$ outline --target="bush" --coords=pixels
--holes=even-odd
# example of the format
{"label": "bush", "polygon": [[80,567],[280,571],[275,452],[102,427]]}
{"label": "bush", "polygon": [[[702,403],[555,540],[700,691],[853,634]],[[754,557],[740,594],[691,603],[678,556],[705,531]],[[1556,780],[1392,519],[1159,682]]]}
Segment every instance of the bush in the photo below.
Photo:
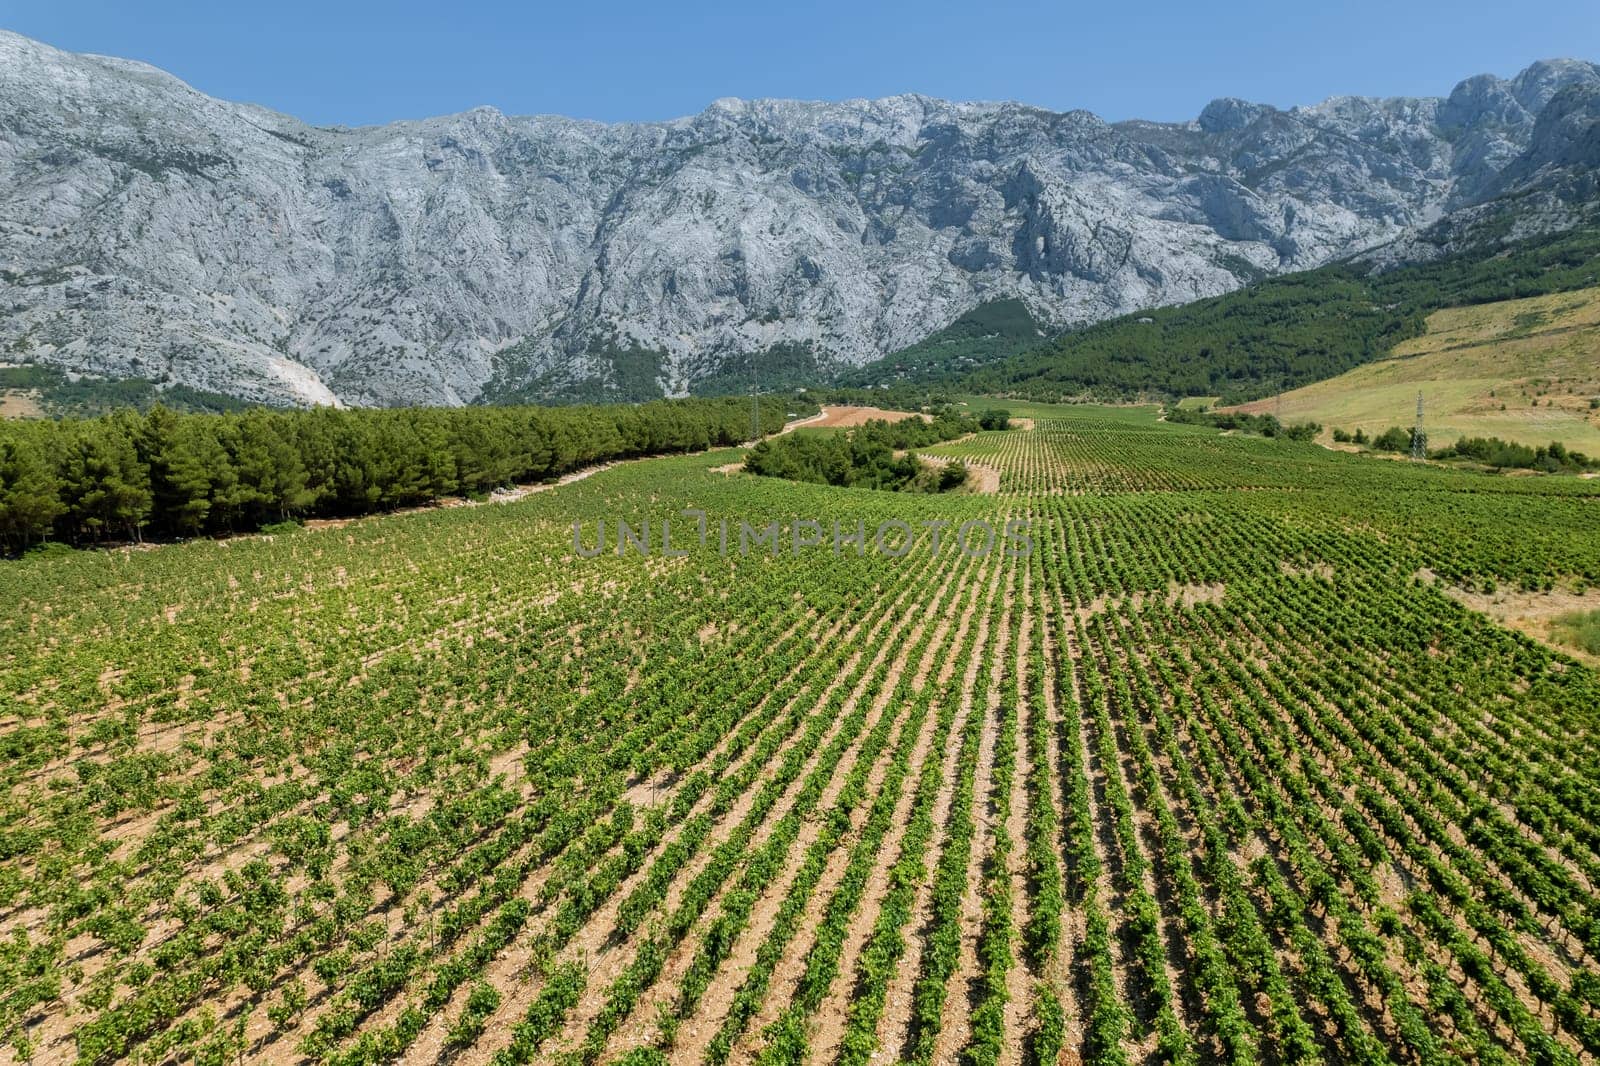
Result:
{"label": "bush", "polygon": [[1582,453],[1570,450],[1559,441],[1537,448],[1495,438],[1470,438],[1462,437],[1453,445],[1433,453],[1433,457],[1445,459],[1464,459],[1481,463],[1496,469],[1532,469],[1550,473],[1577,472],[1595,467],[1596,461]]}
{"label": "bush", "polygon": [[1372,447],[1377,450],[1397,453],[1409,451],[1411,444],[1411,431],[1398,427],[1391,427],[1372,441]]}
{"label": "bush", "polygon": [[940,471],[937,486],[939,492],[951,491],[965,484],[969,475],[968,469],[964,463],[958,460],[951,460]]}
{"label": "bush", "polygon": [[75,556],[82,554],[80,550],[59,542],[42,542],[27,549],[26,554],[32,558],[62,558]]}

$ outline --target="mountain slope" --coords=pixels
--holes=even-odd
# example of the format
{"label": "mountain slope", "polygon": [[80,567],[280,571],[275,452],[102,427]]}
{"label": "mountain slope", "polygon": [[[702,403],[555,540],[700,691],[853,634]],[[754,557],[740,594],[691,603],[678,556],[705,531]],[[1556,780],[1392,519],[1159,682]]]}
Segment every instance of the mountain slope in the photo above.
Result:
{"label": "mountain slope", "polygon": [[1045,339],[1045,335],[1024,304],[1014,299],[985,302],[965,314],[948,326],[936,331],[917,343],[883,358],[839,375],[838,384],[848,387],[882,385],[904,380],[925,381],[962,375],[984,365],[1001,361],[1037,346]]}
{"label": "mountain slope", "polygon": [[1445,309],[1428,316],[1425,335],[1402,342],[1386,357],[1333,378],[1243,406],[1247,413],[1274,413],[1287,422],[1318,421],[1328,434],[1335,427],[1376,436],[1392,426],[1410,427],[1419,390],[1425,398],[1424,424],[1433,447],[1444,447],[1462,436],[1494,437],[1538,447],[1556,440],[1589,454],[1600,454],[1600,397],[1600,287],[1571,292]]}
{"label": "mountain slope", "polygon": [[[141,63],[65,53],[0,33],[0,339],[9,360],[164,381],[275,402],[458,403],[493,397],[677,393],[765,361],[827,369],[852,367],[909,347],[985,302],[1014,299],[1051,332],[1143,308],[1221,294],[1253,280],[1377,248],[1518,181],[1553,99],[1600,84],[1600,67],[1573,61],[1537,65],[1509,82],[1478,78],[1446,100],[1341,98],[1287,112],[1234,100],[1214,101],[1193,123],[1106,123],[1085,112],[1054,113],[1017,104],[957,104],[915,96],[836,103],[720,100],[699,115],[670,122],[611,126],[552,117],[507,117],[491,109],[372,128],[315,128],[259,107],[218,102]],[[1551,144],[1572,132],[1558,121]]]}
{"label": "mountain slope", "polygon": [[1152,309],[1065,334],[1048,344],[968,374],[933,379],[932,383],[1046,400],[1091,395],[1120,398],[1137,395],[1221,397],[1224,403],[1238,403],[1328,378],[1385,356],[1398,343],[1423,334],[1427,314],[1442,308],[1519,298],[1592,286],[1600,279],[1600,228],[1586,227],[1566,233],[1518,242],[1487,255],[1481,249],[1385,271],[1361,262],[1343,263],[1260,282],[1234,293],[1173,308]]}

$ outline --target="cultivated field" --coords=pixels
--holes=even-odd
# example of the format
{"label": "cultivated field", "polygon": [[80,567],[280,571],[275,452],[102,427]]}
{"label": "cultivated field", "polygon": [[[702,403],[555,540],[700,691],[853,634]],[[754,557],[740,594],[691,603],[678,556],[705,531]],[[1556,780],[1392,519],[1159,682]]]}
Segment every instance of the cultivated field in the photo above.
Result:
{"label": "cultivated field", "polygon": [[[1000,470],[999,493],[932,496],[839,489],[717,473],[736,451],[633,462],[500,506],[438,509],[286,535],[29,558],[0,567],[0,774],[0,1056],[41,1062],[816,1063],[1580,1063],[1600,1056],[1600,673],[1457,602],[1449,588],[1564,592],[1600,583],[1600,482],[1443,471],[1157,422],[1150,410],[1029,407],[1034,429],[984,434],[929,450]],[[868,551],[719,552],[719,520],[865,522]],[[578,555],[572,533],[621,518],[671,527],[686,556]],[[950,529],[934,552],[930,521],[1031,522],[1032,553],[963,555]],[[920,540],[899,559],[872,552],[872,530],[888,518],[910,523]],[[704,510],[711,533],[702,547],[682,509]]]}
{"label": "cultivated field", "polygon": [[803,427],[820,428],[846,428],[859,426],[870,420],[880,420],[894,422],[919,416],[911,412],[890,410],[867,406],[843,405],[823,405],[818,415],[793,424],[793,428]]}
{"label": "cultivated field", "polygon": [[1238,408],[1251,413],[1275,413],[1286,422],[1320,421],[1326,440],[1334,427],[1376,435],[1393,426],[1411,427],[1419,389],[1425,397],[1425,421],[1432,447],[1442,447],[1463,436],[1496,437],[1537,447],[1557,440],[1586,454],[1600,454],[1600,410],[1590,406],[1600,395],[1600,288],[1445,310],[1429,315],[1426,335],[1399,344],[1389,358],[1363,365],[1342,375]]}

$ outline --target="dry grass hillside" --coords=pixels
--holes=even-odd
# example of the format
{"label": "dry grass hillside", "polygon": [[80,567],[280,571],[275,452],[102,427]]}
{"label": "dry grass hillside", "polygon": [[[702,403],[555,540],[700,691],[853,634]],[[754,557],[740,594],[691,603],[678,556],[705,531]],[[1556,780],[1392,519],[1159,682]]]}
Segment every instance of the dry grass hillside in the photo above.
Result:
{"label": "dry grass hillside", "polygon": [[1334,427],[1378,433],[1391,426],[1412,424],[1419,389],[1424,395],[1429,439],[1436,447],[1462,436],[1493,436],[1534,446],[1557,440],[1588,454],[1600,454],[1600,410],[1591,406],[1600,395],[1600,287],[1585,290],[1439,311],[1429,316],[1426,335],[1398,345],[1389,358],[1353,369],[1343,375],[1238,408],[1253,413],[1276,413],[1287,422],[1322,422],[1326,439]]}

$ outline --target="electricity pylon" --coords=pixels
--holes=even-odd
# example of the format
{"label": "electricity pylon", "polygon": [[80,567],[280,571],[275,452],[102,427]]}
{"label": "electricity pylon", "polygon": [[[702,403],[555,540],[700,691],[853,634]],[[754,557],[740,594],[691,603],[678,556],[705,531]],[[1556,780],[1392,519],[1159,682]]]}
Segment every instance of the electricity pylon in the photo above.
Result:
{"label": "electricity pylon", "polygon": [[752,350],[751,359],[751,442],[759,442],[762,437],[759,404],[759,395],[756,353]]}
{"label": "electricity pylon", "polygon": [[1413,461],[1421,461],[1426,459],[1426,434],[1424,430],[1424,402],[1422,393],[1419,389],[1414,427],[1412,432],[1411,451],[1411,457]]}

